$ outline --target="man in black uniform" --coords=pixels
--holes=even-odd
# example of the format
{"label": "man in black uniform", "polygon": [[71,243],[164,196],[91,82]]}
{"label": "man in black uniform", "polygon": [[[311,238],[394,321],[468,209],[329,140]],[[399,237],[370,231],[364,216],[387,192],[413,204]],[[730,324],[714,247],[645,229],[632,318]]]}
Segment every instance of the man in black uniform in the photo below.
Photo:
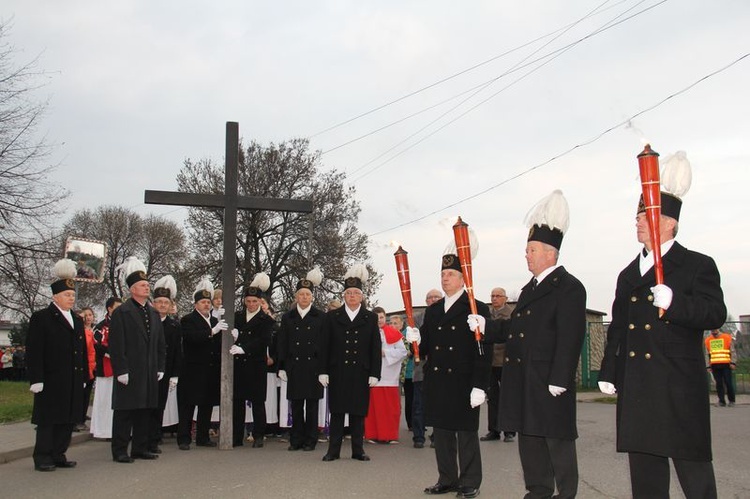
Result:
{"label": "man in black uniform", "polygon": [[370,275],[363,264],[355,264],[344,277],[344,306],[329,312],[325,318],[323,345],[320,364],[321,372],[318,378],[322,386],[329,388],[329,403],[331,415],[329,448],[322,461],[331,461],[339,459],[344,430],[344,418],[348,412],[351,431],[352,459],[369,462],[369,456],[364,453],[364,420],[369,408],[369,388],[378,383],[381,369],[381,341],[376,315],[362,306],[363,297],[362,286]]}
{"label": "man in black uniform", "polygon": [[266,363],[268,352],[272,339],[273,319],[261,310],[261,298],[270,285],[269,277],[264,273],[259,273],[245,289],[244,296],[245,309],[236,312],[234,322],[235,328],[232,332],[236,342],[230,347],[230,352],[234,357],[233,436],[233,446],[242,446],[245,435],[245,423],[246,401],[250,400],[253,416],[253,448],[263,448],[266,425],[266,414],[265,405],[267,386],[267,374]]}
{"label": "man in black uniform", "polygon": [[322,281],[322,275],[316,267],[297,283],[297,289],[295,295],[296,304],[294,308],[283,315],[277,343],[279,366],[278,377],[287,382],[287,397],[290,402],[292,413],[292,424],[289,451],[300,450],[311,451],[315,449],[318,436],[318,404],[323,395],[323,388],[317,379],[320,372],[319,360],[324,313],[312,305],[313,299],[313,289]]}
{"label": "man in black uniform", "polygon": [[[675,241],[682,202],[680,198],[688,190],[668,181],[673,178],[689,178],[689,162],[679,151],[665,166],[662,176],[660,231],[664,284],[655,284],[653,248],[644,206],[640,203],[636,219],[637,239],[645,248],[619,275],[605,350],[599,377],[599,388],[608,395],[617,392],[617,451],[629,454],[632,493],[634,498],[668,498],[670,477],[669,462],[671,457],[684,494],[688,499],[718,497],[712,461],[708,384],[704,365],[703,348],[703,331],[720,327],[725,321],[727,312],[720,283],[720,274],[712,258],[685,248]],[[659,317],[659,307],[665,312]]]}
{"label": "man in black uniform", "polygon": [[179,416],[177,442],[180,450],[190,450],[191,432],[194,411],[197,405],[196,446],[215,447],[216,443],[210,440],[209,433],[213,406],[219,404],[220,394],[221,333],[229,327],[225,320],[219,320],[210,314],[213,287],[209,282],[204,280],[198,286],[194,294],[194,311],[182,317],[180,322],[182,335],[183,359],[180,378],[177,388],[178,410]]}
{"label": "man in black uniform", "polygon": [[30,388],[34,395],[32,423],[37,425],[35,447],[33,453],[35,469],[39,471],[53,471],[57,468],[73,468],[77,462],[68,460],[65,454],[69,445],[74,426],[81,421],[81,406],[83,402],[84,383],[88,376],[88,359],[83,323],[79,316],[71,312],[75,299],[75,263],[70,260],[62,260],[55,265],[55,273],[60,278],[51,284],[52,302],[47,308],[34,312],[30,318],[27,342],[27,353],[26,357]]}
{"label": "man in black uniform", "polygon": [[[466,318],[471,312],[468,296],[464,289],[464,280],[459,260],[456,254],[447,254],[442,257],[441,274],[441,284],[445,297],[432,304],[426,309],[421,329],[420,357],[427,357],[428,361],[424,373],[423,389],[425,424],[433,427],[434,445],[439,477],[436,484],[423,490],[427,494],[442,494],[456,490],[459,497],[473,498],[479,494],[482,478],[482,467],[478,433],[479,425],[480,406],[486,399],[485,389],[488,385],[491,355],[480,355],[474,332],[468,328]],[[411,342],[420,339],[417,329],[407,328],[407,341]],[[477,311],[482,316],[489,317],[489,310],[486,304],[476,301]]]}
{"label": "man in black uniform", "polygon": [[[150,412],[158,406],[158,383],[165,374],[165,346],[163,328],[157,312],[148,302],[150,287],[143,263],[130,256],[124,264],[123,270],[130,293],[130,299],[114,311],[110,323],[109,348],[115,380],[112,397],[113,419],[112,441],[111,445],[113,460],[122,463],[131,463],[135,459],[155,459],[159,456],[148,451]],[[128,446],[132,434],[132,451],[128,456]]]}
{"label": "man in black uniform", "polygon": [[182,353],[180,323],[174,318],[169,316],[169,310],[172,304],[172,300],[176,298],[176,282],[170,274],[158,280],[155,285],[153,293],[154,297],[153,305],[159,314],[164,332],[166,356],[165,365],[165,374],[159,382],[158,406],[151,413],[149,440],[149,453],[162,454],[159,445],[162,440],[162,423],[167,402],[169,391],[175,389],[178,382]]}
{"label": "man in black uniform", "polygon": [[546,498],[554,496],[556,486],[559,498],[575,498],[578,486],[576,404],[576,371],[586,329],[586,292],[582,283],[558,264],[559,250],[569,223],[568,206],[561,192],[555,191],[538,203],[526,219],[530,228],[526,249],[527,266],[533,277],[523,288],[509,322],[501,320],[487,323],[487,342],[507,342],[500,395],[499,427],[505,431],[519,432],[518,446],[528,498]]}

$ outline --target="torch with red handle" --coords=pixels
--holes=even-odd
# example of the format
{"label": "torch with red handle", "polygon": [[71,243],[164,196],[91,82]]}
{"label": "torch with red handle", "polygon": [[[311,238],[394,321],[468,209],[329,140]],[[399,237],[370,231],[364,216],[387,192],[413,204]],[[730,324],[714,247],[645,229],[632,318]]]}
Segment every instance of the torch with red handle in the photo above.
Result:
{"label": "torch with red handle", "polygon": [[[415,324],[413,316],[412,298],[411,294],[410,273],[408,258],[408,253],[400,245],[394,254],[399,284],[403,300],[406,318],[408,326],[414,328]],[[415,340],[412,344],[412,351],[415,364],[420,363],[419,352],[419,345]]]}
{"label": "torch with red handle", "polygon": [[[663,284],[663,267],[661,251],[660,223],[661,209],[661,197],[658,153],[652,150],[650,144],[647,144],[642,152],[637,156],[638,160],[642,187],[642,192],[645,212],[649,227],[650,237],[654,261],[655,280],[657,285]],[[659,308],[659,318],[664,314],[664,310]]]}
{"label": "torch with red handle", "polygon": [[[457,222],[453,225],[454,237],[457,250],[457,254],[461,266],[464,282],[468,296],[471,313],[477,315],[477,308],[473,290],[472,261],[468,226],[459,216]],[[480,357],[484,355],[481,330],[478,327],[474,332]]]}

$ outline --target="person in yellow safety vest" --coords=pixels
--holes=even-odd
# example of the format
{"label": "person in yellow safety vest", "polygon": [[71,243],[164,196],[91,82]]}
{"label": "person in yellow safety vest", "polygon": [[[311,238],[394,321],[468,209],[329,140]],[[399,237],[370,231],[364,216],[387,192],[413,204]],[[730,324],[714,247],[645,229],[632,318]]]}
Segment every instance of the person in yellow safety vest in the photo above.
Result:
{"label": "person in yellow safety vest", "polygon": [[705,338],[705,345],[708,362],[707,369],[711,371],[716,383],[717,394],[719,399],[718,405],[724,408],[727,404],[725,398],[725,391],[731,407],[735,405],[735,392],[732,375],[732,371],[736,368],[736,352],[732,335],[727,333],[722,333],[719,329],[715,329]]}

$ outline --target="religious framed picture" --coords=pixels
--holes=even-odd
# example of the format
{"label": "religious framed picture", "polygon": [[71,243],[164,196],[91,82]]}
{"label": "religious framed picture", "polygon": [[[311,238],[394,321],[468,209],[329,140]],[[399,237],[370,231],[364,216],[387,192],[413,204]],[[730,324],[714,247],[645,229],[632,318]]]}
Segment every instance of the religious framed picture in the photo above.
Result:
{"label": "religious framed picture", "polygon": [[94,282],[98,283],[103,281],[103,277],[107,252],[107,246],[105,242],[76,237],[68,237],[65,244],[64,251],[64,257],[73,261],[76,265],[77,273],[74,280],[84,282]]}

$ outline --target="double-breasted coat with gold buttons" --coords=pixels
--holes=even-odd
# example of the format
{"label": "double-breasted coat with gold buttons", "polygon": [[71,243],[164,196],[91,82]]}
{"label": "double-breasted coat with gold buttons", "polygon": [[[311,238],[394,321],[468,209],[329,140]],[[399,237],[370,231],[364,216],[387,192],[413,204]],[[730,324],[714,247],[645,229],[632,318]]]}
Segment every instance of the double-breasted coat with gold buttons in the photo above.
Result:
{"label": "double-breasted coat with gold buttons", "polygon": [[267,366],[266,362],[273,339],[273,329],[275,321],[260,309],[248,322],[245,309],[235,313],[235,326],[238,330],[238,337],[234,344],[243,348],[245,353],[240,355],[234,355],[234,397],[243,400],[250,400],[256,403],[261,403],[265,402],[267,391]]}
{"label": "double-breasted coat with gold buttons", "polygon": [[599,380],[614,383],[618,393],[617,412],[617,450],[621,452],[638,452],[689,460],[707,461],[712,458],[708,387],[703,350],[704,331],[720,327],[724,323],[727,313],[717,267],[710,257],[688,250],[676,242],[663,257],[664,283],[674,291],[671,304],[660,319],[650,290],[655,284],[653,267],[641,277],[638,257],[621,272],[618,278],[615,298]]}
{"label": "double-breasted coat with gold buttons", "polygon": [[320,310],[312,306],[303,319],[295,307],[283,315],[281,321],[281,326],[277,336],[277,351],[280,370],[285,370],[288,378],[287,395],[288,400],[298,400],[321,399],[323,395],[323,388],[318,379],[321,370],[319,365],[323,322],[325,314]]}
{"label": "double-breasted coat with gold buttons", "polygon": [[34,395],[32,423],[42,425],[79,423],[81,419],[81,408],[83,404],[83,385],[87,378],[87,351],[83,321],[73,312],[74,328],[70,324],[53,302],[49,307],[33,313],[30,319],[26,348],[27,373],[31,384],[44,383],[43,391]]}
{"label": "double-breasted coat with gold buttons", "polygon": [[[506,349],[500,393],[499,428],[505,431],[515,431],[529,435],[570,440],[578,438],[576,419],[576,384],[575,377],[586,329],[586,290],[580,281],[560,266],[547,275],[534,289],[530,280],[523,288],[517,304],[509,321],[494,321],[488,324],[488,329],[499,327],[506,340]],[[564,393],[556,397],[550,394],[549,385],[567,388]]]}
{"label": "double-breasted coat with gold buttons", "polygon": [[324,336],[321,363],[322,374],[329,374],[328,392],[330,413],[347,413],[358,416],[366,416],[369,408],[369,377],[380,378],[382,358],[380,333],[377,323],[377,315],[362,306],[353,320],[349,319],[344,306],[327,313],[324,321],[323,332]]}
{"label": "double-breasted coat with gold buttons", "polygon": [[[446,313],[444,309],[445,300],[441,299],[426,309],[421,330],[420,357],[427,357],[429,361],[425,364],[423,388],[425,423],[428,426],[457,431],[477,431],[479,426],[479,407],[472,408],[470,404],[470,394],[473,388],[487,389],[491,366],[492,350],[485,348],[489,353],[480,357],[474,334],[468,327],[467,317],[470,313],[468,296],[465,291]],[[486,304],[476,301],[478,314],[488,318],[490,314]]]}

